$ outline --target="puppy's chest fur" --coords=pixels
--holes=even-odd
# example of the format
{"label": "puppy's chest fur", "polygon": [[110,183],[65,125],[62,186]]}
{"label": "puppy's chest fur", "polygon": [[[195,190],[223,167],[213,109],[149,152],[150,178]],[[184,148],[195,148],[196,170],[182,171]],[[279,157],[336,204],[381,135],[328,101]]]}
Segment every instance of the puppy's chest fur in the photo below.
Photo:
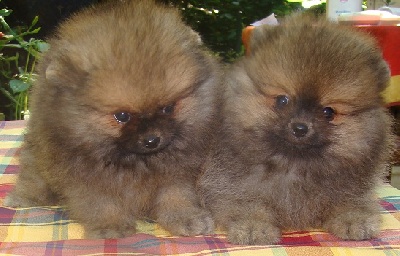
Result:
{"label": "puppy's chest fur", "polygon": [[263,167],[257,166],[253,171],[249,179],[256,183],[253,185],[256,190],[255,192],[261,195],[261,199],[265,204],[267,208],[271,208],[275,214],[276,222],[284,228],[304,228],[320,226],[322,221],[326,218],[332,208],[341,201],[341,197],[337,192],[323,186],[322,184],[318,184],[307,176],[307,174],[294,170],[270,173]]}
{"label": "puppy's chest fur", "polygon": [[[90,191],[99,191],[99,196],[103,194],[108,195],[103,198],[104,205],[109,204],[108,200],[111,200],[112,204],[119,202],[124,205],[125,208],[130,209],[136,217],[148,216],[153,209],[159,195],[161,188],[167,183],[171,182],[167,175],[154,172],[146,172],[140,169],[122,168],[115,168],[118,170],[111,170],[113,167],[105,167],[96,169],[97,173],[96,175],[86,176],[74,176],[74,179],[85,180],[89,182],[90,184],[88,191],[81,191],[80,194],[93,193]],[[68,183],[66,189],[69,190]]]}

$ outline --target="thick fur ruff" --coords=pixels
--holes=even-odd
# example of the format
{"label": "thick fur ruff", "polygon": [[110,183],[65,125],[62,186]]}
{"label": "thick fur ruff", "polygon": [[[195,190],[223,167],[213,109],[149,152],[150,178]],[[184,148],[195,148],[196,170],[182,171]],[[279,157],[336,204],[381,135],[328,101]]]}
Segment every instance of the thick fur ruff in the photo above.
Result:
{"label": "thick fur ruff", "polygon": [[87,237],[97,238],[122,237],[135,233],[135,221],[139,218],[150,218],[156,220],[174,235],[193,235],[210,233],[213,229],[213,222],[209,212],[203,209],[195,193],[195,181],[208,149],[207,143],[211,138],[217,101],[218,67],[202,45],[199,36],[182,22],[177,10],[160,5],[148,0],[128,1],[115,1],[83,10],[62,24],[55,35],[49,41],[52,48],[42,57],[39,69],[39,78],[33,89],[31,109],[32,113],[21,155],[21,171],[15,188],[6,201],[6,205],[16,207],[43,205],[64,204],[72,217],[84,225]]}
{"label": "thick fur ruff", "polygon": [[391,119],[383,105],[381,94],[388,82],[389,71],[376,44],[370,37],[350,28],[341,27],[337,25],[300,16],[295,16],[287,19],[282,25],[274,27],[264,26],[255,28],[250,43],[251,53],[236,63],[225,78],[227,86],[224,97],[223,119],[218,142],[212,155],[207,162],[199,182],[199,189],[203,202],[213,213],[216,223],[226,230],[231,243],[246,244],[272,244],[279,242],[282,229],[324,228],[343,239],[357,240],[368,239],[378,234],[380,225],[379,208],[374,196],[374,190],[385,170],[392,146]]}

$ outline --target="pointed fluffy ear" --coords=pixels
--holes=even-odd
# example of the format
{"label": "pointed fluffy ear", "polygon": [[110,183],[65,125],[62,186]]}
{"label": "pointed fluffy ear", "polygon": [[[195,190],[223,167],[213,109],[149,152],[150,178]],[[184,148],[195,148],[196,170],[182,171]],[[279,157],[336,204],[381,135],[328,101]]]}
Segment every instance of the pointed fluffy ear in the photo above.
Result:
{"label": "pointed fluffy ear", "polygon": [[276,35],[277,26],[265,25],[259,25],[261,26],[256,26],[252,31],[251,35],[249,39],[249,52],[251,56],[256,50],[260,47],[266,44],[271,40],[273,40],[275,33]]}
{"label": "pointed fluffy ear", "polygon": [[52,84],[53,86],[62,87],[69,87],[74,88],[82,86],[86,81],[88,77],[88,72],[80,68],[79,64],[75,65],[70,59],[54,59],[49,62],[49,64],[44,67],[44,76],[48,83]]}
{"label": "pointed fluffy ear", "polygon": [[190,33],[192,37],[194,42],[198,45],[202,45],[203,43],[200,35],[196,32],[192,30],[191,32],[190,30]]}
{"label": "pointed fluffy ear", "polygon": [[45,70],[45,76],[46,80],[52,81],[56,81],[58,78],[60,74],[62,69],[60,66],[61,66],[58,62],[54,61],[51,61],[49,65],[48,64]]}
{"label": "pointed fluffy ear", "polygon": [[390,68],[387,62],[383,60],[371,60],[371,67],[375,66],[376,67],[375,72],[377,73],[377,77],[379,77],[378,82],[378,84],[380,91],[384,91],[388,87],[390,86],[390,79],[391,73]]}

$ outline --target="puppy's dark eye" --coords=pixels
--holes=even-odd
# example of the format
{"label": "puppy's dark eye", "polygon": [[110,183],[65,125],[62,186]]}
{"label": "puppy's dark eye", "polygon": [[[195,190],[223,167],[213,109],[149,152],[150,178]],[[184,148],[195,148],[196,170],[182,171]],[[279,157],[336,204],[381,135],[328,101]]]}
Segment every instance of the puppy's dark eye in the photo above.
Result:
{"label": "puppy's dark eye", "polygon": [[285,95],[278,95],[276,98],[276,103],[275,103],[277,108],[280,109],[286,106],[289,102],[289,98]]}
{"label": "puppy's dark eye", "polygon": [[170,115],[174,112],[175,106],[173,105],[169,105],[167,106],[166,106],[160,109],[160,113],[164,115]]}
{"label": "puppy's dark eye", "polygon": [[335,115],[336,114],[334,109],[330,107],[325,107],[323,110],[323,114],[325,118],[329,121],[332,121],[334,119]]}
{"label": "puppy's dark eye", "polygon": [[131,120],[131,115],[129,113],[125,112],[114,113],[114,118],[120,123],[126,123]]}

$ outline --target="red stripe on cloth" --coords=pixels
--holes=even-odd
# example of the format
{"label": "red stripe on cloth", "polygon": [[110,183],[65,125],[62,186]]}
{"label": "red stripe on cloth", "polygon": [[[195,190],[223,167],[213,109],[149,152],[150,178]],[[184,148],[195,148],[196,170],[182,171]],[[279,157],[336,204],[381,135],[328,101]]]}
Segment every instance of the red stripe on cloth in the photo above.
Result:
{"label": "red stripe on cloth", "polygon": [[104,242],[104,253],[118,253],[118,243],[117,239],[105,239]]}
{"label": "red stripe on cloth", "polygon": [[55,241],[53,242],[48,242],[45,247],[46,247],[44,254],[45,255],[58,256],[62,256],[63,254],[63,247],[64,241]]}
{"label": "red stripe on cloth", "polygon": [[204,236],[205,243],[208,245],[209,249],[216,253],[228,253],[229,251],[227,247],[226,248],[227,242],[227,240],[226,239],[222,240],[215,236],[214,237],[210,236],[206,236],[205,238]]}
{"label": "red stripe on cloth", "polygon": [[300,245],[305,246],[321,246],[320,242],[315,240],[315,236],[305,231],[300,231],[298,232],[284,233],[281,240],[279,244],[281,245],[290,246],[296,246]]}
{"label": "red stripe on cloth", "polygon": [[3,184],[1,185],[0,186],[0,198],[3,199],[4,199],[7,194],[11,191],[14,186],[13,184]]}
{"label": "red stripe on cloth", "polygon": [[3,208],[5,207],[0,207],[0,224],[10,224],[13,220],[14,216],[16,212],[17,211],[13,209]]}
{"label": "red stripe on cloth", "polygon": [[5,169],[4,173],[2,174],[18,174],[19,172],[20,166],[18,165],[8,165]]}
{"label": "red stripe on cloth", "polygon": [[397,208],[391,203],[387,201],[383,200],[379,200],[380,205],[387,211],[391,212],[392,211],[397,211]]}

